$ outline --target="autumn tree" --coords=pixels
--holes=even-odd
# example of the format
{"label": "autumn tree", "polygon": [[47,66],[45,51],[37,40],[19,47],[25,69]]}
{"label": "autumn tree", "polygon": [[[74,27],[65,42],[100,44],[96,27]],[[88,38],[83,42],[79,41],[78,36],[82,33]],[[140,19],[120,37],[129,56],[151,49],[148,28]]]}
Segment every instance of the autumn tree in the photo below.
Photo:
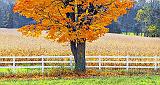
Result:
{"label": "autumn tree", "polygon": [[46,37],[46,38],[54,40],[60,42],[70,42],[71,50],[75,60],[75,70],[81,72],[85,72],[86,68],[85,55],[85,48],[86,40],[90,42],[97,39],[102,36],[109,31],[108,30],[108,29],[104,27],[110,24],[111,24],[113,20],[116,21],[118,17],[124,14],[126,14],[128,9],[132,8],[134,1],[132,0],[18,0],[15,5],[13,10],[26,17],[34,19],[37,23],[35,24],[25,26],[20,28],[19,31],[23,34],[28,36],[32,36],[36,37],[40,36],[42,31],[47,31],[48,33]]}

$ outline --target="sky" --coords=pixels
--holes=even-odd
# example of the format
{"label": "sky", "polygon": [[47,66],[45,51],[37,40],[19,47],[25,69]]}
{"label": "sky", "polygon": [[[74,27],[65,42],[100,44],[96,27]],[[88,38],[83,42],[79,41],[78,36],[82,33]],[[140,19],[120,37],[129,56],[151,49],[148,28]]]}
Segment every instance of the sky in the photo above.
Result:
{"label": "sky", "polygon": [[0,0],[1,1],[2,1],[6,3],[11,3],[12,1],[12,3],[16,0]]}

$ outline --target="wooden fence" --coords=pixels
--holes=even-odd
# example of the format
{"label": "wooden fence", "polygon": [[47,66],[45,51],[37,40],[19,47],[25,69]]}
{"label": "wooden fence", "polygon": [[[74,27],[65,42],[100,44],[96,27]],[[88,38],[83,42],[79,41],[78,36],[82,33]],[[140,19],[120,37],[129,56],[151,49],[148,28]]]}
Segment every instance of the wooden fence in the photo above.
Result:
{"label": "wooden fence", "polygon": [[[160,57],[158,56],[151,57],[135,56],[137,57],[133,56],[86,56],[86,59],[90,59],[91,60],[87,60],[86,63],[96,63],[96,66],[88,66],[88,65],[85,67],[90,68],[96,68],[100,69],[105,68],[123,68],[127,70],[131,68],[148,68],[156,70],[159,68],[160,68]],[[53,63],[51,64],[55,63],[55,64],[59,63],[64,64],[69,64],[65,66],[62,67],[67,68],[73,69],[74,67],[74,60],[73,56],[1,56],[0,59],[0,69],[5,68],[9,68],[13,69],[20,68],[41,68],[43,73],[44,71],[44,69],[47,68],[60,68],[63,66],[47,66],[44,64],[49,63]],[[18,61],[15,59],[39,59],[39,61]],[[37,66],[19,66],[16,64],[40,64],[39,66],[35,65]],[[135,66],[131,65],[130,67],[130,64],[151,64],[154,66]],[[116,65],[114,66],[102,65],[107,63],[118,64],[125,64],[122,66],[116,66]],[[134,61],[134,59],[150,59],[150,61]],[[63,59],[68,58],[68,60],[55,60],[49,61],[46,59],[53,59],[51,58],[58,59]],[[118,60],[114,61],[116,60],[103,60],[106,59],[125,59],[122,61]],[[3,59],[12,59],[9,61],[3,61]],[[7,66],[5,65],[3,66],[2,64],[12,64]]]}

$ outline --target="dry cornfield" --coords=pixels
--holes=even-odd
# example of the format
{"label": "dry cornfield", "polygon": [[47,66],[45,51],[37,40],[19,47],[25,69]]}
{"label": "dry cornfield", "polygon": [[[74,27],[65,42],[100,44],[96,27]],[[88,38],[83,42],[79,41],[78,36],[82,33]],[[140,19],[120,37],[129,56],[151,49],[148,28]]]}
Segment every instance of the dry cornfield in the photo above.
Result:
{"label": "dry cornfield", "polygon": [[[129,36],[117,34],[111,34],[109,33],[99,39],[91,43],[87,43],[86,55],[95,56],[127,56],[125,55],[132,56],[160,56],[160,38],[150,38],[134,36]],[[62,55],[60,56],[67,55],[71,55],[69,43],[59,43],[44,39],[43,37],[37,38],[22,36],[18,31],[17,33],[16,29],[0,29],[0,56],[42,56],[40,55],[49,56],[53,56]],[[130,64],[130,66],[154,66],[154,64],[149,63],[147,64]],[[106,63],[102,65],[115,66],[121,66],[125,64],[123,64]],[[15,59],[18,61],[36,61],[40,59],[38,59]],[[121,61],[125,61],[125,59],[121,58],[117,59],[102,59],[104,60]],[[142,59],[144,60],[138,59],[130,60],[133,61],[154,61],[151,59]],[[0,61],[12,61],[12,59],[4,59]],[[99,64],[92,63],[87,64],[93,66],[94,66]],[[59,59],[62,60],[69,60],[67,59]],[[51,65],[57,65],[57,64],[48,64]],[[56,60],[54,59],[48,59],[51,60]],[[7,65],[11,65],[9,64],[4,64]],[[160,64],[156,65],[159,66],[160,66]],[[91,60],[95,60],[97,59],[93,59]],[[59,64],[58,65],[62,65],[63,64]]]}
{"label": "dry cornfield", "polygon": [[[160,56],[160,38],[150,38],[134,36],[129,36],[117,34],[111,34],[109,33],[97,40],[92,42],[93,43],[87,43],[86,55],[90,55],[99,56],[99,55],[104,56],[123,56],[127,55],[132,56]],[[50,40],[47,40],[42,37],[38,38],[27,37],[23,36],[18,32],[17,33],[16,29],[0,29],[0,56],[36,56],[45,55],[49,56],[56,55],[71,55],[69,43],[60,43],[54,42]]]}

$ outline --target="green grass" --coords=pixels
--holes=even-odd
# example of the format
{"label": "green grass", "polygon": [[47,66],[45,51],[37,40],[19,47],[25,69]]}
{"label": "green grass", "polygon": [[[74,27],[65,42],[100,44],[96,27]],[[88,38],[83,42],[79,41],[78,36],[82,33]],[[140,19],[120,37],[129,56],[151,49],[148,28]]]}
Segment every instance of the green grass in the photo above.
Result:
{"label": "green grass", "polygon": [[[130,70],[122,69],[104,69],[100,70],[96,69],[97,72],[104,72],[108,73],[106,72],[119,73],[126,74],[135,76],[139,75],[143,76],[148,75],[146,76],[151,75],[155,75],[153,76],[157,75],[160,75],[160,71],[155,71],[151,69],[140,69],[142,70],[134,69],[128,69]],[[13,75],[26,74],[28,75],[29,74],[42,74],[42,69],[40,68],[33,69],[29,68],[22,68],[14,69],[2,68],[4,69],[0,69],[0,77],[3,76],[15,74]],[[66,68],[57,68],[59,69],[53,68],[45,68],[44,71],[45,74],[48,73],[46,74],[56,72],[62,71],[60,72],[65,72],[74,71]],[[92,69],[86,69],[89,70],[94,70]]]}
{"label": "green grass", "polygon": [[[136,35],[132,32],[128,32],[128,34],[126,35],[132,36],[138,36]],[[125,35],[127,34],[124,32],[121,33]],[[142,38],[143,36],[144,38],[144,33],[142,33]],[[140,37],[141,35],[141,34],[139,35]]]}
{"label": "green grass", "polygon": [[141,77],[140,76],[138,77],[114,77],[98,78],[82,79],[73,79],[69,80],[61,79],[47,79],[45,80],[46,79],[42,80],[8,80],[0,81],[0,85],[160,85],[160,76],[147,76],[149,77],[145,76]]}
{"label": "green grass", "polygon": [[[0,73],[6,73],[6,74],[15,72],[16,73],[28,73],[32,72],[30,73],[37,72],[41,73],[42,71],[42,69],[40,68],[33,68],[35,69],[31,68],[18,68],[14,69],[10,68],[0,68]],[[45,68],[45,70],[43,71],[47,72],[53,70],[62,70],[67,68],[62,68],[64,67],[58,69],[54,68]]]}
{"label": "green grass", "polygon": [[3,68],[5,69],[0,69],[0,73],[10,74],[15,73],[23,73],[36,72],[41,72],[41,69],[37,69],[39,68],[35,69],[28,69],[30,68],[26,69],[28,68],[24,69],[26,68],[21,68],[15,69]]}
{"label": "green grass", "polygon": [[[95,78],[81,79],[68,79],[68,80],[63,78],[63,77],[58,78],[60,79],[50,79],[32,80],[28,77],[30,79],[27,79],[23,80],[25,79],[20,80],[12,78],[9,80],[0,80],[0,85],[160,85],[160,76],[154,75],[156,76],[150,76],[148,75],[147,77],[147,72],[146,74],[145,72],[146,76],[142,75],[144,76],[135,76],[142,73],[136,72],[138,73],[133,72],[134,76],[122,76],[124,75],[120,76],[119,74],[119,76],[99,78]],[[17,69],[16,72],[19,73],[29,73],[27,72],[32,73],[41,73],[41,69]],[[12,74],[12,70],[11,69],[5,69],[1,69],[0,72],[5,72],[10,73],[10,70],[11,70],[11,74]],[[47,69],[44,71],[48,73],[50,69]],[[126,70],[119,70],[118,72],[124,71]],[[103,71],[110,72],[109,70],[105,70]],[[114,70],[110,71],[113,72],[114,72]],[[128,72],[129,74],[131,73],[129,72]],[[115,71],[117,71],[116,69]]]}

